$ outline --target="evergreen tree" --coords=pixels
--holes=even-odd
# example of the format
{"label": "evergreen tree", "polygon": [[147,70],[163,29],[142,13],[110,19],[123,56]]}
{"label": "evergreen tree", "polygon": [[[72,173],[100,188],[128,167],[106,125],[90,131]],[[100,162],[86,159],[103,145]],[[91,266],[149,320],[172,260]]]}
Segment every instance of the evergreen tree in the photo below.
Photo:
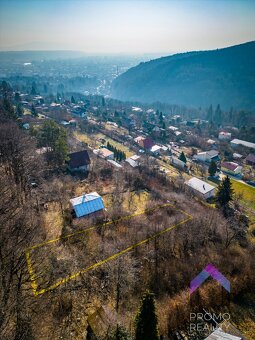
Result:
{"label": "evergreen tree", "polygon": [[182,150],[180,157],[179,155],[179,159],[185,163],[186,165],[187,161],[186,156],[185,155],[183,151]]}
{"label": "evergreen tree", "polygon": [[216,196],[216,200],[219,206],[225,208],[227,207],[229,203],[233,198],[233,191],[231,182],[229,177],[227,175],[222,181],[218,187],[218,191]]}
{"label": "evergreen tree", "polygon": [[213,108],[211,104],[209,108],[208,107],[207,116],[206,117],[209,122],[212,122],[213,120]]}
{"label": "evergreen tree", "polygon": [[124,327],[117,325],[116,329],[114,329],[108,337],[109,340],[130,340],[132,339]]}
{"label": "evergreen tree", "polygon": [[159,117],[159,124],[162,125],[163,123],[163,114],[164,113],[160,112]]}
{"label": "evergreen tree", "polygon": [[33,82],[31,90],[31,95],[36,95],[37,94],[35,82],[34,84]]}
{"label": "evergreen tree", "polygon": [[32,116],[36,117],[37,116],[37,112],[34,106],[34,104],[32,104],[31,111]]}
{"label": "evergreen tree", "polygon": [[148,291],[146,291],[141,300],[141,304],[139,309],[138,310],[135,320],[135,340],[159,340],[158,324],[158,320],[156,312],[154,294]]}
{"label": "evergreen tree", "polygon": [[228,123],[233,124],[233,118],[234,114],[233,107],[231,107],[229,112],[228,115]]}
{"label": "evergreen tree", "polygon": [[65,129],[61,127],[55,122],[52,120],[46,120],[42,126],[38,134],[38,143],[40,147],[48,147],[48,161],[58,165],[62,165],[68,158],[68,152],[67,135]]}
{"label": "evergreen tree", "polygon": [[7,97],[8,96],[4,96],[4,98],[0,105],[1,116],[8,120],[16,120],[17,118],[17,112],[15,111],[11,102]]}
{"label": "evergreen tree", "polygon": [[114,157],[116,160],[117,156],[117,151],[116,146],[115,148],[114,146],[112,151],[114,152]]}
{"label": "evergreen tree", "polygon": [[10,84],[4,80],[3,80],[1,84],[0,89],[2,91],[0,91],[3,96],[3,97],[7,97],[10,98],[12,94],[13,90]]}
{"label": "evergreen tree", "polygon": [[75,101],[74,96],[71,96],[71,103],[75,104]]}
{"label": "evergreen tree", "polygon": [[18,102],[16,103],[20,102],[20,96],[19,92],[15,92],[15,94],[14,98],[15,102]]}
{"label": "evergreen tree", "polygon": [[23,106],[19,103],[18,105],[17,103],[16,109],[16,113],[18,117],[21,117],[23,115],[24,111]]}
{"label": "evergreen tree", "polygon": [[218,104],[215,111],[214,118],[214,122],[219,125],[222,123],[222,112],[219,104]]}
{"label": "evergreen tree", "polygon": [[216,165],[215,161],[212,160],[209,166],[208,171],[208,172],[212,177],[216,175],[215,174],[217,171],[217,163]]}

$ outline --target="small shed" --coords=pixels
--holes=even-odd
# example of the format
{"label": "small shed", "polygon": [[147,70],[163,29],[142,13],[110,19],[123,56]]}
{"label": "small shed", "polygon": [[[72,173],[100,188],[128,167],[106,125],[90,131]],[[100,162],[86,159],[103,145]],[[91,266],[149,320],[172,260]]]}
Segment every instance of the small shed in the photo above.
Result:
{"label": "small shed", "polygon": [[83,217],[104,209],[104,205],[102,197],[96,192],[92,192],[92,193],[81,195],[83,196],[76,197],[71,199],[70,202],[74,210],[76,217]]}

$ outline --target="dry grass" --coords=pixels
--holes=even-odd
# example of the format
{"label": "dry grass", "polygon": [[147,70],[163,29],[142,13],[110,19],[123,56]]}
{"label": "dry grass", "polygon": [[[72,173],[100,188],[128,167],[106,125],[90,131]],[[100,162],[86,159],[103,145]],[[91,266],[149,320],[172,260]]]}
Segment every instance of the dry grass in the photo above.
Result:
{"label": "dry grass", "polygon": [[98,133],[90,135],[76,131],[74,133],[74,137],[79,141],[87,143],[90,147],[94,148],[98,148],[103,143],[99,140],[102,139],[106,140],[105,146],[106,145],[108,141],[109,143],[118,149],[124,152],[125,152],[126,156],[129,157],[133,155],[133,152],[130,151],[128,147],[116,141],[101,133]]}
{"label": "dry grass", "polygon": [[48,205],[48,209],[44,214],[44,221],[45,231],[47,235],[47,239],[53,239],[59,237],[61,234],[62,229],[63,221],[60,208],[58,204],[56,203],[49,203]]}

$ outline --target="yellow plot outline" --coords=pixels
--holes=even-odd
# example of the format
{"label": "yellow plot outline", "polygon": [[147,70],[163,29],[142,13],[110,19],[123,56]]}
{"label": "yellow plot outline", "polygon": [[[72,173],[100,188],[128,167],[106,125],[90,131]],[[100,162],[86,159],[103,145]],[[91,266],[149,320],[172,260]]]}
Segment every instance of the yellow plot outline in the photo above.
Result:
{"label": "yellow plot outline", "polygon": [[76,278],[82,274],[88,271],[98,267],[130,251],[139,246],[149,242],[149,241],[154,239],[165,233],[166,233],[187,222],[194,217],[181,209],[174,209],[180,212],[189,217],[182,221],[181,221],[175,225],[158,232],[147,238],[121,251],[114,254],[107,258],[92,265],[81,270],[66,277],[46,288],[42,289],[38,291],[38,286],[36,282],[35,276],[31,260],[31,250],[54,243],[60,240],[67,239],[87,232],[99,227],[102,227],[108,225],[137,216],[160,209],[166,207],[170,206],[174,207],[174,204],[166,203],[168,204],[159,205],[153,208],[142,210],[144,211],[125,216],[113,221],[106,222],[106,223],[93,226],[83,230],[61,237],[44,242],[33,246],[26,249],[25,253],[29,275],[34,296],[41,295],[54,289],[67,282]]}

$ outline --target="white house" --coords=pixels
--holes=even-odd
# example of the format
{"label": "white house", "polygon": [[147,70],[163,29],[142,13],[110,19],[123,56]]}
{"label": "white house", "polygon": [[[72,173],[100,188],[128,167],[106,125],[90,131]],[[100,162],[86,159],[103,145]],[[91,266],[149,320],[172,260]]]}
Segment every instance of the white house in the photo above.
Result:
{"label": "white house", "polygon": [[188,168],[187,167],[186,163],[179,159],[179,158],[172,156],[169,157],[171,163],[175,166],[182,169]]}
{"label": "white house", "polygon": [[161,147],[162,146],[157,145],[153,145],[150,150],[154,155],[156,155],[160,153]]}
{"label": "white house", "polygon": [[220,140],[230,140],[231,138],[231,133],[223,131],[219,133],[218,138]]}
{"label": "white house", "polygon": [[126,163],[127,161],[130,165],[130,166],[134,167],[138,167],[139,166],[139,162],[140,156],[136,155],[134,155],[126,159]]}
{"label": "white house", "polygon": [[83,196],[76,197],[70,200],[70,202],[75,212],[76,217],[83,217],[104,209],[104,204],[101,196],[96,192],[90,192],[92,193],[81,195]]}
{"label": "white house", "polygon": [[222,162],[221,165],[221,170],[226,173],[228,173],[235,176],[240,175],[242,175],[242,165],[241,167],[238,163],[232,162]]}
{"label": "white house", "polygon": [[194,159],[195,159],[202,162],[211,162],[212,160],[217,161],[219,160],[219,152],[215,150],[209,150],[211,151],[200,152],[196,155],[194,155]]}
{"label": "white house", "polygon": [[234,139],[229,143],[232,145],[230,146],[234,148],[238,146],[243,146],[248,148],[255,149],[255,143],[248,142],[243,140],[235,139]]}
{"label": "white house", "polygon": [[189,180],[185,182],[185,186],[186,185],[198,196],[204,199],[208,199],[214,196],[215,191],[215,187],[211,185],[206,182],[195,177],[194,177]]}
{"label": "white house", "polygon": [[97,155],[102,158],[109,160],[114,160],[114,153],[106,148],[101,148],[99,149],[93,150],[93,153]]}
{"label": "white house", "polygon": [[208,336],[205,340],[242,340],[243,338],[239,336],[236,336],[224,331],[219,327]]}

